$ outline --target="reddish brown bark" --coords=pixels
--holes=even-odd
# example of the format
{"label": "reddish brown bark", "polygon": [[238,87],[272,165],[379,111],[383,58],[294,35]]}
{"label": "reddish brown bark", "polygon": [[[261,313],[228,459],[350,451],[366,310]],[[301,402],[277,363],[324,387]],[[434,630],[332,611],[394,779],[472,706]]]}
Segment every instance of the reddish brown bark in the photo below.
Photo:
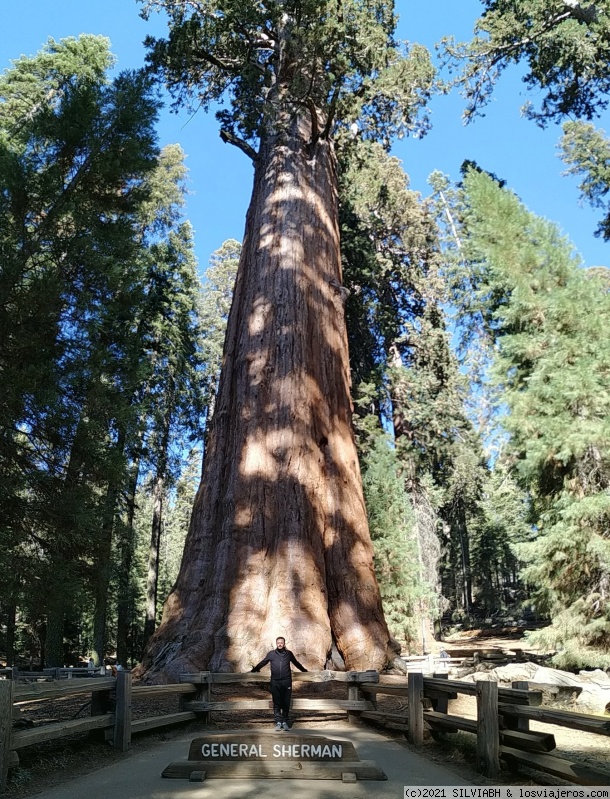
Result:
{"label": "reddish brown bark", "polygon": [[347,343],[342,301],[335,156],[330,142],[323,140],[308,148],[309,124],[294,118],[262,143],[255,167],[254,186],[225,345],[222,374],[202,482],[196,501],[179,578],[165,605],[162,624],[151,641],[139,672],[151,680],[175,680],[180,673],[201,669],[248,671],[274,643],[276,636],[283,635],[299,660],[311,669],[324,668],[334,641],[348,669],[380,668],[387,662],[389,638],[374,572],[371,545],[352,430]]}

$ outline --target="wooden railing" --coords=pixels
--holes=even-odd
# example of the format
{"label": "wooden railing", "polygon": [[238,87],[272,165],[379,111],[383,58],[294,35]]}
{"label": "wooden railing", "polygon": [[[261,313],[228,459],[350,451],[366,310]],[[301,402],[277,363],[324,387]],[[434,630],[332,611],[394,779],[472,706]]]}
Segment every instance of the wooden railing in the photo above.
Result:
{"label": "wooden railing", "polygon": [[26,671],[11,667],[0,669],[0,677],[8,679],[12,679],[19,682],[38,682],[42,680],[54,680],[91,677],[110,675],[110,668],[105,666],[91,667],[84,666],[82,667],[69,667],[47,668],[37,672],[31,671]]}
{"label": "wooden railing", "polygon": [[[213,685],[220,685],[259,682],[269,684],[269,674],[249,673],[223,673],[201,672],[181,675],[181,681],[195,686],[195,694],[183,703],[184,708],[202,714],[202,718],[207,721],[213,711],[231,712],[235,711],[272,709],[271,697],[264,699],[214,700],[212,695]],[[379,673],[373,670],[361,672],[340,672],[326,670],[318,672],[296,673],[292,675],[293,682],[316,683],[341,682],[347,686],[347,697],[343,699],[305,698],[293,698],[291,707],[296,710],[310,710],[347,712],[348,718],[353,721],[361,712],[374,709],[372,703],[364,697],[361,690],[363,685],[371,685],[379,682]]]}
{"label": "wooden railing", "polygon": [[[447,673],[426,677],[421,673],[409,673],[406,681],[381,683],[377,671],[353,672],[322,671],[293,674],[294,682],[315,683],[339,682],[345,685],[347,698],[294,698],[292,704],[293,710],[344,711],[352,722],[358,718],[392,724],[404,730],[410,742],[418,746],[423,745],[425,725],[437,736],[462,730],[476,735],[478,767],[490,778],[498,775],[501,758],[513,769],[522,764],[579,784],[592,785],[609,785],[609,773],[589,765],[577,764],[549,754],[555,747],[554,735],[529,730],[530,719],[603,735],[610,736],[610,719],[541,707],[542,692],[528,690],[528,683],[515,683],[512,688],[499,688],[496,682],[465,683],[447,679]],[[119,750],[125,752],[130,748],[132,734],[193,719],[208,721],[211,713],[271,709],[271,698],[226,699],[214,695],[214,686],[250,683],[269,683],[269,674],[235,674],[204,672],[182,675],[178,684],[146,686],[133,685],[130,671],[119,671],[116,679],[103,677],[22,684],[9,680],[0,680],[0,792],[5,784],[9,766],[18,763],[17,751],[23,747],[81,732],[97,730]],[[90,717],[46,724],[33,729],[12,731],[12,716],[22,703],[68,696],[79,694],[91,694]],[[179,712],[135,720],[131,716],[132,701],[170,695],[180,697]],[[459,693],[477,697],[476,720],[449,714],[449,704]],[[407,709],[386,714],[377,710],[377,695],[404,696]],[[116,697],[111,709],[111,691]]]}
{"label": "wooden railing", "polygon": [[[78,733],[100,730],[103,737],[113,743],[114,747],[124,752],[130,748],[132,734],[200,718],[204,723],[214,711],[266,710],[272,707],[271,699],[251,699],[227,701],[213,701],[212,690],[213,685],[261,682],[269,683],[269,675],[249,673],[241,674],[224,674],[205,672],[181,676],[181,683],[166,685],[133,685],[130,671],[119,671],[116,678],[108,677],[86,678],[76,680],[42,681],[22,684],[13,680],[0,680],[0,792],[4,791],[9,767],[19,764],[18,749]],[[373,708],[373,704],[362,696],[361,685],[377,683],[380,677],[376,671],[356,672],[321,672],[293,674],[294,681],[319,682],[339,681],[346,684],[347,699],[295,699],[292,706],[296,709],[321,710],[336,710],[347,713],[352,721],[359,712]],[[91,697],[91,716],[46,724],[32,729],[12,731],[12,720],[20,705],[27,702],[39,701],[88,693]],[[132,702],[143,699],[176,695],[180,698],[180,712],[134,720],[131,716]],[[111,693],[115,699],[111,709]]]}
{"label": "wooden railing", "polygon": [[[377,695],[383,694],[406,697],[408,703],[403,713],[384,713],[376,710],[363,712],[362,717],[373,721],[390,723],[403,729],[412,745],[423,745],[425,724],[429,726],[434,736],[463,730],[477,736],[477,766],[487,777],[494,778],[499,774],[501,758],[511,769],[522,765],[548,773],[578,784],[589,785],[610,785],[610,772],[592,766],[572,762],[548,753],[556,747],[554,735],[530,730],[528,721],[533,720],[610,737],[610,720],[603,717],[541,707],[542,692],[529,690],[527,681],[514,683],[512,688],[503,688],[491,680],[468,683],[448,679],[446,674],[427,677],[420,673],[409,673],[406,685],[388,685],[362,686],[362,692],[375,702]],[[477,697],[477,718],[472,719],[451,715],[448,711],[449,700],[457,698],[459,693]]]}

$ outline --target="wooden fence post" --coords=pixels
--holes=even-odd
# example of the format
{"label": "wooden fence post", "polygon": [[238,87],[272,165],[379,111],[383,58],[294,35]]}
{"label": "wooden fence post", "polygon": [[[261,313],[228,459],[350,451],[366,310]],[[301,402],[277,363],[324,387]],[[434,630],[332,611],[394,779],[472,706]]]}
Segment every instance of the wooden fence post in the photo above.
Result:
{"label": "wooden fence post", "polygon": [[[528,732],[530,728],[528,719],[515,717],[505,716],[504,718],[504,722],[507,729],[514,729],[523,732]],[[513,681],[511,684],[512,688],[518,689],[529,690],[529,681]]]}
{"label": "wooden fence post", "polygon": [[423,746],[423,741],[424,720],[423,713],[423,701],[424,689],[423,674],[418,672],[413,672],[408,674],[408,738],[409,742],[417,746]]}
{"label": "wooden fence post", "polygon": [[[358,701],[364,698],[360,688],[360,684],[348,684],[348,701]],[[356,723],[360,715],[360,712],[348,709],[347,715],[348,715],[348,723]]]}
{"label": "wooden fence post", "polygon": [[113,745],[122,752],[128,751],[131,745],[131,710],[132,688],[132,675],[130,671],[124,670],[119,670],[117,674],[114,738]]}
{"label": "wooden fence post", "polygon": [[488,681],[476,681],[477,695],[477,765],[488,778],[496,778],[500,770],[499,761],[499,727],[498,704],[498,686],[496,682]]}
{"label": "wooden fence post", "polygon": [[[196,686],[195,700],[198,701],[211,702],[211,685],[212,681],[210,672],[199,672],[199,681]],[[206,724],[210,723],[211,719],[211,711],[207,710],[205,711],[196,711],[199,719]],[[185,697],[185,701],[189,701],[190,695]]]}
{"label": "wooden fence post", "polygon": [[[444,713],[448,713],[448,703],[449,701],[448,694],[444,694],[432,698],[432,706],[434,711]],[[448,679],[449,676],[447,672],[439,672],[432,675],[434,679]]]}
{"label": "wooden fence post", "polygon": [[14,689],[14,680],[0,680],[0,794],[4,794],[6,789],[11,748],[12,713],[13,709]]}

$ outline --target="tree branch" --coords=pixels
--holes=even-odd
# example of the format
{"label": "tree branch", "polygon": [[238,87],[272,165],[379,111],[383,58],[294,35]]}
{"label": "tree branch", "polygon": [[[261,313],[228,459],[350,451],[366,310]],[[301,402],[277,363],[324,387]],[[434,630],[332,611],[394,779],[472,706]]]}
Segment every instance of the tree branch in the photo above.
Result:
{"label": "tree branch", "polygon": [[231,62],[224,61],[211,54],[206,51],[198,50],[194,52],[195,56],[225,71],[232,72],[238,71],[243,62],[235,60]]}
{"label": "tree branch", "polygon": [[340,91],[340,85],[337,84],[334,89],[329,106],[326,123],[320,138],[326,139],[329,137],[334,119],[335,116],[337,103]]}
{"label": "tree branch", "polygon": [[226,129],[221,129],[220,134],[221,139],[226,143],[232,144],[242,151],[255,163],[258,158],[258,153],[249,144]]}
{"label": "tree branch", "polygon": [[447,51],[452,57],[461,60],[476,61],[485,58],[491,57],[490,66],[494,65],[503,59],[507,53],[509,54],[520,49],[525,46],[536,42],[539,38],[561,22],[574,16],[572,10],[555,16],[542,25],[541,29],[530,36],[526,36],[516,41],[512,41],[506,44],[491,46],[488,50],[475,53],[470,52],[462,53],[448,46]]}
{"label": "tree branch", "polygon": [[317,110],[313,101],[310,97],[306,97],[305,103],[310,112],[311,118],[311,140],[310,145],[314,146],[320,137],[317,113]]}

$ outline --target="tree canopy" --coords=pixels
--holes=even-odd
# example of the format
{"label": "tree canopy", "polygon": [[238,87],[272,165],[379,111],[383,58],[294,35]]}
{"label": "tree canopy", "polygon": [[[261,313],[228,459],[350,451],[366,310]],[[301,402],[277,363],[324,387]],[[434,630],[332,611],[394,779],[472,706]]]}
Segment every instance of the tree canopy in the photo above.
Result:
{"label": "tree canopy", "polygon": [[253,147],[267,126],[273,125],[279,110],[307,108],[311,116],[312,141],[330,136],[338,125],[357,124],[361,135],[389,143],[392,137],[427,127],[426,117],[417,122],[418,112],[423,109],[431,91],[434,73],[427,49],[415,44],[405,52],[394,39],[396,20],[392,3],[371,0],[271,2],[208,0],[194,4],[169,0],[144,0],[144,15],[160,9],[168,14],[170,31],[167,39],[148,39],[149,61],[163,79],[178,103],[189,102],[206,110],[213,102],[224,101],[228,107],[217,112],[223,137],[255,156]]}
{"label": "tree canopy", "polygon": [[542,100],[538,109],[530,102],[524,107],[527,115],[542,125],[571,116],[591,119],[607,107],[610,84],[610,3],[606,0],[591,2],[576,0],[484,0],[484,12],[475,25],[475,34],[471,42],[457,43],[449,37],[441,44],[447,61],[460,74],[456,82],[462,86],[467,101],[466,118],[479,113],[489,100],[498,77],[509,65],[524,62],[527,70],[523,79],[527,87],[541,90]]}

